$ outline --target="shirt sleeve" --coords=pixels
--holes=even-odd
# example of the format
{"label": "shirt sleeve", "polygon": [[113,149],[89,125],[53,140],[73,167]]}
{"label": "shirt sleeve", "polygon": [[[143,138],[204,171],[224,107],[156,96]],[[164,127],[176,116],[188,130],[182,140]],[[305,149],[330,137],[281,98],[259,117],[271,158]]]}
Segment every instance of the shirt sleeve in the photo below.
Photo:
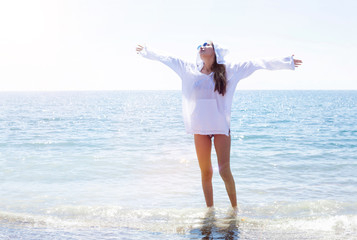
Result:
{"label": "shirt sleeve", "polygon": [[138,53],[142,56],[149,59],[154,60],[161,62],[169,67],[178,74],[181,78],[183,77],[185,72],[186,72],[187,64],[182,60],[176,57],[171,56],[167,55],[164,53],[160,53],[147,47],[144,47],[144,49]]}
{"label": "shirt sleeve", "polygon": [[289,57],[270,59],[265,59],[248,61],[236,64],[235,63],[232,67],[234,77],[233,77],[238,83],[238,81],[247,77],[257,70],[261,69],[274,70],[283,70],[281,69],[295,70],[294,59],[293,61],[293,56],[289,56]]}

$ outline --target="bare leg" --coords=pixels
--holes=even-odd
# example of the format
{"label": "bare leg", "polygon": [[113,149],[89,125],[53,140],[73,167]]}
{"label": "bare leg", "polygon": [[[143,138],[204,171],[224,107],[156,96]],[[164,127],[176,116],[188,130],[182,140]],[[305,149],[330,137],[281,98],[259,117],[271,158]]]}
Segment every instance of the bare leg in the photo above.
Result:
{"label": "bare leg", "polygon": [[212,142],[210,137],[206,135],[203,135],[195,134],[194,137],[195,144],[197,157],[199,162],[199,164],[201,171],[201,176],[202,186],[204,194],[207,207],[212,207],[213,205],[213,194],[212,181],[213,171],[211,161],[211,154]]}
{"label": "bare leg", "polygon": [[228,136],[219,134],[214,136],[214,143],[218,161],[220,175],[222,178],[225,184],[226,190],[228,194],[232,206],[235,210],[237,208],[236,191],[235,182],[231,172],[230,165],[230,152],[231,140],[231,136]]}

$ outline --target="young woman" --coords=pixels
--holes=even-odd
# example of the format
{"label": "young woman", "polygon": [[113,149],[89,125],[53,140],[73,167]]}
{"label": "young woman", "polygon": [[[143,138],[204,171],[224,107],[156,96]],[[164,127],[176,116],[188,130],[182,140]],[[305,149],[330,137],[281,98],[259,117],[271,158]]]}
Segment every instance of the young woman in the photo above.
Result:
{"label": "young woman", "polygon": [[201,173],[202,186],[207,207],[211,207],[214,205],[213,198],[212,178],[213,172],[211,161],[211,157],[212,139],[213,139],[218,161],[220,175],[224,182],[232,207],[237,210],[236,190],[235,182],[230,169],[230,148],[231,144],[230,127],[231,108],[233,96],[238,82],[242,79],[247,77],[257,70],[262,69],[274,70],[285,69],[289,69],[293,70],[297,67],[302,64],[301,60],[293,59],[294,55],[279,59],[253,61],[249,61],[236,64],[225,63],[224,57],[229,52],[210,41],[198,46],[198,56],[195,64],[184,61],[178,58],[158,53],[144,46],[138,45],[136,49],[137,53],[149,59],[160,61],[176,72],[182,80],[183,108],[183,114],[186,132],[190,134],[194,134],[194,140]]}

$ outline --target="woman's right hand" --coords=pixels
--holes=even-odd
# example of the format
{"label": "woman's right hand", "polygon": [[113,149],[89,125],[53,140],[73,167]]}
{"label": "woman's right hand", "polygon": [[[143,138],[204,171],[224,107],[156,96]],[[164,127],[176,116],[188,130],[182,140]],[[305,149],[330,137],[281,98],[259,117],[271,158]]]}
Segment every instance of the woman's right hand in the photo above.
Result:
{"label": "woman's right hand", "polygon": [[139,54],[144,48],[144,46],[138,44],[136,48],[137,54]]}

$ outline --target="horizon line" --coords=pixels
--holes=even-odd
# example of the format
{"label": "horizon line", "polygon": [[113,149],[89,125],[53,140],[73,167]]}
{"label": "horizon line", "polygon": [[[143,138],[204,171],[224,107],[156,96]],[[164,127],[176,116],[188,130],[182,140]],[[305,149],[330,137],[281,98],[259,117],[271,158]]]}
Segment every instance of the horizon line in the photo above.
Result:
{"label": "horizon line", "polygon": [[[106,89],[98,89],[100,90],[92,89],[73,89],[63,90],[59,89],[61,90],[0,90],[0,93],[17,92],[105,92],[126,91],[176,91],[181,91],[181,89],[116,89],[112,90]],[[237,89],[234,91],[357,91],[357,89]]]}

